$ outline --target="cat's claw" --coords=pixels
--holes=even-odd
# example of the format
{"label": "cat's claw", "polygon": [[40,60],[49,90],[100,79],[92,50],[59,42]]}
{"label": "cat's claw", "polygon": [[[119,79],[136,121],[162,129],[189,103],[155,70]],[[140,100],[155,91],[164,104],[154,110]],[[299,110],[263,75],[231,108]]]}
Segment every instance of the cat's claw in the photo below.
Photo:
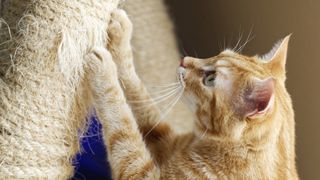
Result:
{"label": "cat's claw", "polygon": [[96,78],[94,76],[98,75],[99,76],[106,76],[107,78],[111,78],[115,76],[117,76],[117,69],[115,64],[112,60],[112,57],[110,53],[106,48],[102,47],[94,47],[91,52],[87,55],[89,70],[90,68],[90,76],[92,76],[92,78]]}
{"label": "cat's claw", "polygon": [[117,9],[112,13],[111,18],[111,19],[108,30],[108,35],[110,40],[108,45],[110,49],[115,50],[116,50],[120,48],[125,48],[129,46],[130,46],[130,42],[132,34],[132,24],[124,10]]}

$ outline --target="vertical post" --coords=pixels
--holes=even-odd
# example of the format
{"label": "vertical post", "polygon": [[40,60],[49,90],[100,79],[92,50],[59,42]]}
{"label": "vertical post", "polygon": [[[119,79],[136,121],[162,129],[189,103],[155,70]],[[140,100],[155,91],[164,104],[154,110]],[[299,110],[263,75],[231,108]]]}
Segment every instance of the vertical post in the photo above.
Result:
{"label": "vertical post", "polygon": [[106,42],[106,31],[110,16],[110,12],[118,6],[118,0],[16,0],[6,1],[1,0],[1,12],[2,18],[0,36],[0,179],[66,179],[71,177],[73,172],[72,158],[79,149],[79,135],[85,124],[85,118],[87,114],[87,110],[90,105],[90,99],[85,87],[85,63],[84,56],[94,46],[103,46]]}

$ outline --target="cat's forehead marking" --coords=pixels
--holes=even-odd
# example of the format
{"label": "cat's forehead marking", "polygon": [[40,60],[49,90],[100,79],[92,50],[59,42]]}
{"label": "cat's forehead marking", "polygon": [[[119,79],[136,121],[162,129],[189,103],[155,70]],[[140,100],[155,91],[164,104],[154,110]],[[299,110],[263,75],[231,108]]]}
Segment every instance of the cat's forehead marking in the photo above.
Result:
{"label": "cat's forehead marking", "polygon": [[217,66],[228,66],[232,64],[226,60],[222,59],[220,60],[219,60],[214,64]]}
{"label": "cat's forehead marking", "polygon": [[211,65],[205,66],[201,68],[205,71],[219,70],[217,71],[219,71],[225,75],[230,74],[228,69],[226,67],[230,66],[232,64],[226,60],[222,59],[221,60],[217,60],[215,64],[213,66]]}
{"label": "cat's forehead marking", "polygon": [[211,71],[215,69],[214,67],[210,65],[211,66],[205,66],[201,68],[205,71]]}

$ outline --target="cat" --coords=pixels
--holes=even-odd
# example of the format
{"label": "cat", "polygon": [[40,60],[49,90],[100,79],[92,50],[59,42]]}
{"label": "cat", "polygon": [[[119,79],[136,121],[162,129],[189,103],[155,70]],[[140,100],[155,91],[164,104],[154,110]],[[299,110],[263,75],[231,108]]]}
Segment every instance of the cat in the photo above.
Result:
{"label": "cat", "polygon": [[295,161],[295,145],[294,114],[290,97],[285,87],[285,67],[289,36],[277,43],[271,51],[264,56],[245,56],[231,50],[226,50],[214,57],[203,59],[185,57],[181,62],[178,73],[179,89],[187,99],[196,118],[194,125],[194,131],[187,134],[175,134],[168,124],[160,121],[161,113],[156,105],[152,104],[141,108],[135,108],[135,101],[153,101],[135,71],[131,46],[132,25],[124,10],[116,10],[112,15],[112,19],[108,28],[109,44],[105,47],[96,47],[88,56],[89,66],[88,79],[97,115],[103,125],[103,134],[114,179],[247,179],[298,179]]}

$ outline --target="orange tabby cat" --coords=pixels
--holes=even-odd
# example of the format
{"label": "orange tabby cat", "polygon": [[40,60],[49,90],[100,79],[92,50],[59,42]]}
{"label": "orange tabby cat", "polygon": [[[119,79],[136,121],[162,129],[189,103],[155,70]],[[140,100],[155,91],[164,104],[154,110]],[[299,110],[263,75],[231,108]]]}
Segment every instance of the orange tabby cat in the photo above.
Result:
{"label": "orange tabby cat", "polygon": [[187,98],[196,117],[194,132],[189,134],[181,135],[176,135],[166,123],[159,123],[161,114],[157,107],[151,104],[142,108],[134,108],[136,103],[126,104],[132,102],[146,100],[151,100],[145,87],[135,72],[130,44],[132,26],[124,11],[118,9],[113,15],[109,30],[110,42],[108,46],[111,54],[104,48],[96,48],[89,56],[91,68],[89,78],[96,109],[99,118],[102,122],[104,128],[103,132],[108,151],[108,156],[114,179],[255,179],[298,179],[295,162],[295,151],[294,116],[290,97],[285,87],[285,67],[287,48],[289,36],[276,45],[271,52],[263,57],[249,57],[227,50],[212,58],[202,59],[187,57],[182,61],[178,71],[180,85],[180,89]]}

